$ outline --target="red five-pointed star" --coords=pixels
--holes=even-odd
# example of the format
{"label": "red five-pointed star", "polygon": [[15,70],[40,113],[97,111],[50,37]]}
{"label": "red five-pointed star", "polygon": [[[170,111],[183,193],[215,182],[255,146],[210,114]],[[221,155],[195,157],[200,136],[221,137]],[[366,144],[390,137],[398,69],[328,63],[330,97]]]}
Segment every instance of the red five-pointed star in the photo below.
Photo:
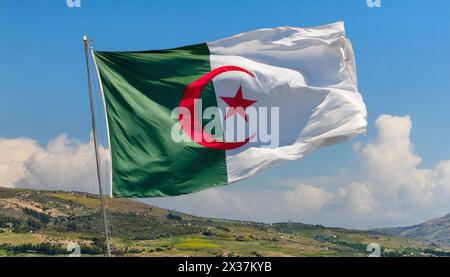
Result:
{"label": "red five-pointed star", "polygon": [[227,113],[225,117],[225,120],[230,117],[236,113],[237,113],[247,121],[246,108],[252,105],[258,101],[243,98],[242,89],[241,85],[236,93],[237,94],[233,97],[221,97],[222,100],[227,103],[230,108],[229,108]]}

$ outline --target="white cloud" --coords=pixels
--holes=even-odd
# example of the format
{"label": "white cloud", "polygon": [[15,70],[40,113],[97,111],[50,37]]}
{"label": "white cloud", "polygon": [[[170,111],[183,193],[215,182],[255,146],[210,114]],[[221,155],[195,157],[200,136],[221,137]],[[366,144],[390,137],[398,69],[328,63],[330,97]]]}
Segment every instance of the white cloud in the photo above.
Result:
{"label": "white cloud", "polygon": [[0,186],[5,187],[13,187],[16,182],[24,178],[26,173],[24,166],[24,162],[29,159],[32,154],[36,152],[40,149],[38,144],[33,140],[25,138],[17,138],[15,139],[0,139]]}
{"label": "white cloud", "polygon": [[325,204],[331,200],[332,194],[326,191],[322,188],[303,184],[298,184],[292,189],[294,190],[289,190],[284,193],[285,199],[293,211],[298,212],[306,212],[312,210],[320,210]]}
{"label": "white cloud", "polygon": [[403,117],[396,117],[388,115],[381,115],[375,122],[378,132],[377,137],[366,145],[360,150],[363,160],[367,166],[366,168],[370,178],[380,182],[391,183],[394,185],[400,185],[409,183],[413,177],[411,170],[416,168],[420,164],[422,159],[413,153],[410,138],[410,134],[412,123],[409,116]]}
{"label": "white cloud", "polygon": [[359,214],[366,214],[371,212],[379,206],[377,201],[373,195],[373,189],[371,185],[367,183],[361,183],[353,182],[348,185],[340,187],[336,190],[334,201],[338,202],[342,202],[346,204],[354,213]]}
{"label": "white cloud", "polygon": [[[40,146],[35,140],[23,138],[13,139],[0,139],[0,176],[1,174],[0,186],[9,187],[21,187],[37,189],[97,192],[97,180],[94,150],[92,136],[89,142],[83,143],[77,140],[71,139],[65,134],[62,134],[48,142],[46,147]],[[105,168],[106,159],[102,159],[102,167]],[[106,153],[105,148],[100,148],[101,153]]]}

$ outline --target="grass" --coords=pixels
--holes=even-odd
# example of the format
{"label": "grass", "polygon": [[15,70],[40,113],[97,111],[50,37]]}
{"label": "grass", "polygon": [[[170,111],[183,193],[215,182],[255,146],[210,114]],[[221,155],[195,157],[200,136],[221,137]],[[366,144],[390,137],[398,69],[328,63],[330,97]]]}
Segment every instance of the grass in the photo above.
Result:
{"label": "grass", "polygon": [[[368,256],[364,249],[368,243],[375,242],[385,249],[399,253],[412,253],[419,255],[430,247],[425,243],[392,236],[383,235],[368,231],[349,230],[312,225],[289,223],[271,224],[203,218],[150,206],[126,199],[108,199],[107,204],[113,245],[119,255],[134,256],[276,256]],[[54,192],[16,191],[16,199],[20,199],[21,209],[0,213],[0,220],[15,226],[9,227],[13,232],[4,227],[0,235],[0,244],[8,243],[14,245],[38,244],[44,241],[54,243],[64,244],[71,240],[87,247],[100,247],[103,238],[99,199],[94,195],[76,193]],[[23,211],[28,203],[36,203],[45,208],[51,207],[59,212],[46,223],[38,216]],[[13,191],[0,189],[0,209],[6,202],[2,199],[13,198]],[[4,249],[0,249],[0,255],[29,255],[26,251],[18,253],[6,253]],[[33,229],[33,233],[24,231]],[[91,252],[93,256],[99,252]]]}
{"label": "grass", "polygon": [[49,197],[50,196],[61,199],[66,201],[70,201],[76,203],[77,203],[86,207],[94,209],[100,207],[100,203],[99,199],[84,197],[70,193],[49,193]]}
{"label": "grass", "polygon": [[[222,255],[245,256],[276,256],[274,257],[292,256],[366,256],[365,247],[361,247],[371,242],[376,242],[384,247],[397,250],[402,249],[408,249],[408,246],[416,246],[419,250],[423,244],[419,242],[412,243],[402,238],[394,238],[372,235],[365,236],[359,233],[342,233],[338,231],[320,230],[313,231],[309,230],[306,235],[301,232],[288,234],[273,232],[264,232],[247,229],[240,227],[229,227],[228,236],[200,235],[192,236],[188,235],[176,236],[151,240],[124,242],[124,245],[137,249],[151,256],[162,256],[166,255],[177,256],[181,255],[196,256],[213,256]],[[320,234],[328,239],[326,241],[316,240],[314,235]]]}
{"label": "grass", "polygon": [[5,233],[0,233],[0,244],[6,244],[17,245],[30,243],[34,243],[41,242],[42,239],[37,235],[30,233],[23,233],[3,232]]}
{"label": "grass", "polygon": [[174,247],[178,249],[185,249],[187,250],[192,249],[211,248],[216,248],[220,246],[221,245],[216,244],[204,239],[192,237],[190,237],[183,239],[182,242],[181,242],[174,244]]}

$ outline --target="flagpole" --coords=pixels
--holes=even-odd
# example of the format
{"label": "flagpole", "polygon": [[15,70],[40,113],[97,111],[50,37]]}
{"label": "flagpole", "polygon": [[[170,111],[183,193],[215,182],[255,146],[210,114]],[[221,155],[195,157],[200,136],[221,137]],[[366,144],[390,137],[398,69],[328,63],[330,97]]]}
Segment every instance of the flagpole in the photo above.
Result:
{"label": "flagpole", "polygon": [[83,41],[85,53],[87,70],[88,87],[90,100],[90,105],[92,124],[93,136],[95,152],[96,161],[97,177],[98,181],[100,198],[101,202],[101,206],[103,218],[105,236],[105,240],[107,251],[107,256],[111,258],[111,252],[108,229],[107,218],[103,189],[101,177],[101,172],[99,154],[97,137],[97,133],[95,119],[95,113],[93,96],[92,89],[92,85],[90,73],[89,54],[89,39],[85,34],[83,37]]}

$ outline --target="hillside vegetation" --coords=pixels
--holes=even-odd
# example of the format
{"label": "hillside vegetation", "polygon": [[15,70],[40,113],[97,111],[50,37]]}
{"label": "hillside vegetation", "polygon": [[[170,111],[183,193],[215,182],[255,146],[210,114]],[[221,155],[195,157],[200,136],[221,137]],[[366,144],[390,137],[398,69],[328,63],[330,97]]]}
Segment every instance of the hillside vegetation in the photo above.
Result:
{"label": "hillside vegetation", "polygon": [[[448,249],[439,245],[373,231],[348,230],[339,228],[328,228],[318,225],[309,225],[297,223],[280,223],[272,224],[204,218],[159,208],[127,199],[108,199],[106,202],[113,246],[113,254],[117,256],[298,256],[367,256],[366,248],[369,243],[378,243],[381,247],[383,256],[422,256],[449,255]],[[102,220],[99,206],[100,202],[97,196],[84,193],[55,192],[0,188],[0,256],[25,256],[68,255],[66,248],[69,243],[76,243],[81,246],[82,255],[103,255],[105,251]]]}

